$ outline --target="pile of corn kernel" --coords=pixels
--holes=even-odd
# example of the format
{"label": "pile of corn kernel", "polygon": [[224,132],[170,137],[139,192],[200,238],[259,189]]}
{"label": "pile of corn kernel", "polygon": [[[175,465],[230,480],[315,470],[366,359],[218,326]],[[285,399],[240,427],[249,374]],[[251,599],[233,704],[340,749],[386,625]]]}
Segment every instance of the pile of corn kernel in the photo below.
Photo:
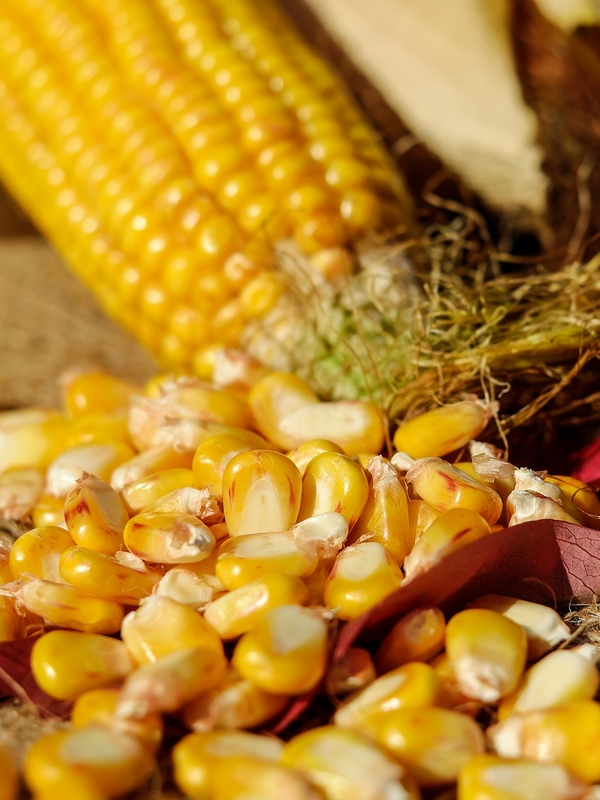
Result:
{"label": "pile of corn kernel", "polygon": [[[36,800],[106,800],[149,786],[163,757],[165,721],[174,720],[187,732],[171,747],[169,781],[187,797],[210,800],[417,800],[421,793],[456,786],[458,800],[591,800],[600,782],[600,709],[595,649],[590,643],[566,649],[571,630],[552,608],[516,599],[487,594],[447,620],[439,607],[418,607],[400,618],[374,650],[353,646],[339,663],[330,663],[334,627],[355,618],[463,545],[529,519],[552,518],[583,524],[600,510],[595,492],[573,478],[540,475],[504,462],[494,448],[476,441],[492,411],[473,399],[427,412],[402,424],[394,435],[394,455],[382,457],[387,426],[374,405],[363,402],[323,402],[295,375],[269,371],[243,354],[226,350],[217,355],[212,382],[160,376],[141,388],[96,372],[65,377],[63,411],[38,408],[0,413],[0,516],[6,529],[21,533],[3,538],[0,551],[0,641],[35,636],[30,665],[38,686],[55,699],[73,701],[70,724],[36,740],[18,769],[9,747],[0,748],[1,800],[15,800],[22,779]],[[335,708],[328,723],[283,739],[264,733],[300,696],[315,691],[328,695]],[[443,455],[469,453],[451,464]]]}

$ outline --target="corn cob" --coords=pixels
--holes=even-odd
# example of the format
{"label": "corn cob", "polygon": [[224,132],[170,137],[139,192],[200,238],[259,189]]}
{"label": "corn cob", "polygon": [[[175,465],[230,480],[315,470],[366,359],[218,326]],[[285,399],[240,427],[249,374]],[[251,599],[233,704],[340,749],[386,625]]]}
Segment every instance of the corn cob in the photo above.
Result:
{"label": "corn cob", "polygon": [[75,271],[94,290],[106,310],[130,330],[167,366],[179,369],[205,368],[203,350],[239,342],[245,328],[269,312],[285,288],[274,270],[274,248],[280,240],[292,240],[318,273],[346,275],[351,265],[350,249],[366,234],[404,222],[403,191],[393,164],[339,79],[301,39],[275,4],[235,0],[112,0],[108,2],[56,0],[6,0],[0,16],[0,116],[4,121],[0,143],[0,176]]}

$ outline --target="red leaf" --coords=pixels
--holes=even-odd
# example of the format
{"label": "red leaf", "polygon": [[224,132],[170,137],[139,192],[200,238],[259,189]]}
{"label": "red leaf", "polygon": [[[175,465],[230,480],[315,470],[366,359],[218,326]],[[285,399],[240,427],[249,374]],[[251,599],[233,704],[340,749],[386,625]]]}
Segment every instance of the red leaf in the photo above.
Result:
{"label": "red leaf", "polygon": [[67,702],[58,700],[49,696],[39,688],[33,676],[30,666],[30,654],[37,637],[32,637],[8,642],[0,642],[0,695],[17,697],[27,704],[35,706],[41,716],[45,718],[52,718],[69,719],[72,704]]}
{"label": "red leaf", "polygon": [[573,456],[575,467],[571,473],[574,477],[586,482],[594,482],[600,480],[600,438],[593,441]]}

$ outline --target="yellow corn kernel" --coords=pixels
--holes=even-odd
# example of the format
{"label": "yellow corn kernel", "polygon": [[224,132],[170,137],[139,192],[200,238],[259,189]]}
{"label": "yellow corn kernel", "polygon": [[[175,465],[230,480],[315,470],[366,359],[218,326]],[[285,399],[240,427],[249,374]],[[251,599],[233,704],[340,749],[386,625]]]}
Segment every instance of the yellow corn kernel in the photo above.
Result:
{"label": "yellow corn kernel", "polygon": [[408,506],[408,499],[404,485],[396,469],[380,456],[376,456],[367,463],[366,472],[369,479],[369,495],[363,511],[352,529],[351,544],[361,537],[378,542],[384,546],[398,562],[402,563],[414,544],[409,525]]}
{"label": "yellow corn kernel", "polygon": [[530,711],[511,715],[503,721],[489,728],[487,734],[491,747],[497,754],[506,758],[524,758],[542,762],[559,764],[575,777],[587,783],[597,783],[600,779],[600,704],[592,700],[579,700],[551,708]]}
{"label": "yellow corn kernel", "polygon": [[64,498],[55,496],[48,493],[43,493],[32,511],[32,522],[35,527],[56,526],[64,526],[65,522],[64,515]]}
{"label": "yellow corn kernel", "polygon": [[338,697],[357,692],[363,689],[375,680],[377,674],[370,652],[364,648],[358,647],[350,647],[340,659],[328,669],[326,682],[328,694],[333,697]]}
{"label": "yellow corn kernel", "polygon": [[268,692],[287,695],[301,694],[314,688],[325,674],[327,656],[328,630],[327,624],[317,612],[295,605],[282,605],[273,609],[250,631],[242,636],[235,648],[231,663],[238,673]]}
{"label": "yellow corn kernel", "polygon": [[480,701],[467,696],[461,690],[457,682],[455,672],[446,652],[442,652],[429,662],[436,672],[440,681],[441,689],[441,695],[438,705],[442,707],[449,708],[469,715],[475,717],[481,710],[484,704]]}
{"label": "yellow corn kernel", "polygon": [[117,717],[124,719],[142,719],[155,712],[167,713],[177,711],[199,694],[208,691],[218,685],[224,679],[227,663],[223,653],[212,647],[192,647],[173,651],[151,663],[144,663],[127,677],[123,685],[115,713]]}
{"label": "yellow corn kernel", "polygon": [[0,773],[2,776],[2,783],[0,787],[0,800],[17,800],[19,793],[19,781],[16,758],[7,744],[0,742]]}
{"label": "yellow corn kernel", "polygon": [[295,463],[299,470],[301,475],[304,476],[307,466],[314,457],[325,452],[334,452],[343,454],[342,448],[337,444],[327,439],[311,439],[301,444],[286,454]]}
{"label": "yellow corn kernel", "polygon": [[94,475],[86,475],[78,481],[75,487],[65,498],[64,511],[66,525],[75,543],[88,549],[113,555],[122,546],[124,528],[129,518],[128,512],[116,491],[107,483]]}
{"label": "yellow corn kernel", "polygon": [[194,455],[193,466],[195,484],[207,488],[218,496],[222,497],[222,489],[223,475],[225,468],[231,459],[240,453],[248,451],[267,448],[268,444],[265,439],[258,434],[240,429],[239,432],[217,434],[206,439],[199,447]]}
{"label": "yellow corn kernel", "polygon": [[277,573],[305,577],[311,574],[316,568],[318,561],[316,553],[306,549],[302,549],[297,545],[292,531],[243,535],[226,540],[218,547],[215,571],[217,577],[226,588],[231,591],[268,574]]}
{"label": "yellow corn kernel", "polygon": [[491,754],[480,754],[472,758],[461,770],[458,776],[457,793],[458,800],[531,800],[531,798],[545,798],[545,800],[581,800],[588,795],[588,786],[571,775],[561,765],[540,763],[523,759],[507,759]]}
{"label": "yellow corn kernel", "polygon": [[528,661],[537,661],[547,652],[568,639],[572,635],[569,627],[555,610],[541,604],[501,595],[489,594],[475,599],[468,604],[468,608],[481,608],[496,611],[521,626],[525,631],[528,642]]}
{"label": "yellow corn kernel", "polygon": [[549,653],[525,672],[523,679],[515,693],[502,699],[498,708],[498,719],[502,722],[510,713],[518,713],[561,705],[576,700],[590,700],[594,698],[598,689],[599,677],[594,659],[596,648],[590,644],[566,650],[559,650]]}
{"label": "yellow corn kernel", "polygon": [[471,608],[458,613],[449,620],[446,629],[446,650],[459,687],[467,696],[489,703],[493,703],[515,690],[523,674],[527,656],[527,637],[523,628],[503,615],[491,610]]}
{"label": "yellow corn kernel", "polygon": [[433,667],[420,662],[413,662],[397,668],[375,679],[370,685],[353,695],[338,708],[334,716],[334,723],[342,727],[354,729],[375,738],[378,731],[385,722],[387,715],[400,708],[419,707],[438,705],[441,695],[441,683]]}
{"label": "yellow corn kernel", "polygon": [[26,754],[24,765],[24,776],[27,786],[36,795],[54,787],[63,786],[66,790],[74,773],[87,780],[108,798],[119,796],[142,786],[149,778],[156,767],[155,759],[148,748],[136,739],[120,731],[102,726],[91,725],[87,727],[54,731],[36,740]]}
{"label": "yellow corn kernel", "polygon": [[388,715],[377,734],[377,742],[391,754],[424,789],[446,785],[455,781],[462,767],[473,757],[483,752],[485,748],[484,736],[478,724],[469,716],[449,709],[428,706],[412,708],[401,708]]}
{"label": "yellow corn kernel", "polygon": [[316,438],[303,436],[299,441],[294,438],[283,433],[280,428],[280,421],[305,406],[318,402],[318,397],[310,387],[299,377],[291,373],[275,372],[258,381],[250,391],[248,395],[248,400],[257,428],[265,438],[283,450],[291,450],[309,438]]}
{"label": "yellow corn kernel", "polygon": [[410,498],[408,502],[409,525],[410,537],[411,541],[416,542],[427,528],[439,517],[442,512],[436,509],[428,503],[419,498],[414,499]]}
{"label": "yellow corn kernel", "polygon": [[264,724],[282,712],[288,704],[288,698],[283,695],[278,695],[265,691],[250,681],[242,677],[230,668],[223,682],[210,691],[199,695],[183,708],[183,718],[186,725],[194,731],[208,732],[214,729],[252,729]]}
{"label": "yellow corn kernel", "polygon": [[319,560],[319,565],[331,566],[332,561],[346,543],[348,536],[348,522],[342,514],[335,511],[330,511],[308,517],[295,524],[291,530],[296,544],[301,551],[308,554],[315,554]]}
{"label": "yellow corn kernel", "polygon": [[200,489],[190,486],[173,490],[156,501],[145,509],[145,513],[165,513],[188,514],[197,518],[209,526],[213,526],[223,521],[223,513],[218,498],[206,488]]}
{"label": "yellow corn kernel", "polygon": [[21,617],[17,609],[14,598],[8,596],[0,595],[0,642],[6,642],[13,641],[18,638],[21,630]]}
{"label": "yellow corn kernel", "polygon": [[168,570],[158,582],[154,590],[155,594],[166,596],[195,610],[202,611],[214,599],[216,592],[215,588],[206,580],[195,574],[185,567],[176,567]]}
{"label": "yellow corn kernel", "polygon": [[72,417],[93,413],[111,413],[128,410],[131,395],[142,394],[143,388],[108,374],[100,372],[85,372],[68,378],[63,386],[62,402],[66,412]]}
{"label": "yellow corn kernel", "polygon": [[120,681],[134,669],[134,663],[122,641],[98,634],[56,630],[43,634],[34,644],[31,654],[31,668],[37,684],[50,696],[63,700],[73,700],[84,692]]}
{"label": "yellow corn kernel", "polygon": [[458,403],[446,405],[423,413],[400,424],[393,437],[395,450],[405,452],[415,459],[443,456],[467,445],[470,440],[474,439],[482,432],[490,418],[490,410],[473,401],[463,401]]}
{"label": "yellow corn kernel", "polygon": [[301,500],[299,520],[329,512],[338,512],[347,520],[350,531],[366,506],[369,494],[369,487],[365,472],[361,466],[347,456],[333,451],[327,451],[318,455],[309,463],[302,479]]}
{"label": "yellow corn kernel", "polygon": [[508,517],[508,526],[514,526],[525,522],[546,519],[563,521],[573,524],[580,524],[577,518],[568,513],[559,503],[548,497],[544,497],[532,491],[514,490],[508,496],[506,500],[506,510]]}
{"label": "yellow corn kernel", "polygon": [[306,775],[310,782],[316,786],[327,800],[363,800],[368,797],[377,798],[399,797],[408,800],[418,800],[419,792],[401,766],[376,746],[358,733],[328,725],[303,732],[291,739],[284,747],[282,763]]}
{"label": "yellow corn kernel", "polygon": [[129,443],[128,421],[126,413],[87,413],[73,419],[70,425],[67,446],[72,447],[85,444],[105,444],[115,442]]}
{"label": "yellow corn kernel", "polygon": [[296,521],[300,507],[302,490],[302,479],[298,470],[292,461],[278,451],[258,449],[240,453],[230,460],[224,470],[222,481],[224,514],[230,536],[288,531]]}
{"label": "yellow corn kernel", "polygon": [[45,469],[64,448],[69,426],[68,422],[62,414],[56,411],[38,408],[25,409],[27,410],[5,411],[0,413],[0,473],[13,469],[30,468]]}
{"label": "yellow corn kernel", "polygon": [[94,781],[77,771],[77,768],[71,768],[63,767],[60,772],[60,778],[57,783],[53,783],[39,791],[35,792],[35,800],[64,800],[65,797],[77,798],[77,800],[107,800],[108,795],[97,786]]}
{"label": "yellow corn kernel", "polygon": [[38,578],[33,578],[26,581],[15,591],[15,595],[20,599],[27,610],[43,618],[46,623],[88,633],[111,634],[119,631],[123,616],[123,607],[115,602],[93,597],[69,585],[49,581]]}
{"label": "yellow corn kernel", "polygon": [[113,471],[110,477],[110,483],[117,491],[122,492],[130,483],[137,482],[158,472],[175,469],[191,469],[193,458],[192,450],[177,451],[173,447],[160,445],[143,451],[125,461]]}
{"label": "yellow corn kernel", "polygon": [[81,547],[72,547],[62,552],[58,566],[59,573],[64,581],[91,595],[127,605],[138,605],[141,600],[151,594],[154,587],[160,579],[160,574],[130,567],[111,556]]}
{"label": "yellow corn kernel", "polygon": [[375,661],[379,673],[386,673],[395,668],[414,661],[428,661],[442,651],[444,647],[446,622],[443,612],[438,607],[420,607],[413,610],[396,622],[384,639],[376,652]]}
{"label": "yellow corn kernel", "polygon": [[458,469],[439,458],[432,457],[417,460],[406,473],[405,479],[419,497],[440,511],[447,511],[454,508],[468,509],[477,512],[491,525],[497,521],[503,509],[502,501],[497,492],[477,480],[471,478]]}
{"label": "yellow corn kernel", "polygon": [[0,586],[4,585],[13,581],[16,577],[13,573],[10,566],[10,556],[14,542],[11,544],[3,539],[0,539]]}
{"label": "yellow corn kernel", "polygon": [[404,561],[404,568],[406,579],[412,579],[417,575],[426,571],[441,561],[449,554],[472,542],[491,534],[490,526],[480,514],[467,508],[452,508],[443,512],[425,529]]}
{"label": "yellow corn kernel", "polygon": [[402,580],[402,573],[398,565],[383,546],[376,542],[365,542],[344,548],[338,556],[325,586],[324,599],[327,607],[336,611],[336,616],[344,620],[354,619],[375,605],[400,587]]}
{"label": "yellow corn kernel", "polygon": [[[270,374],[272,370],[244,351],[227,348],[222,348],[215,353],[215,361],[212,374],[212,381],[219,386],[243,392],[247,392],[260,380]],[[230,274],[234,263],[238,266],[243,263],[244,255],[224,265],[223,270],[226,275]],[[232,276],[233,284],[237,281]]]}
{"label": "yellow corn kernel", "polygon": [[139,608],[127,614],[121,626],[121,637],[135,661],[140,664],[152,663],[177,650],[197,647],[216,650],[219,654],[223,652],[223,646],[218,635],[197,611],[164,595],[155,594],[141,602]]}
{"label": "yellow corn kernel", "polygon": [[554,475],[548,475],[544,480],[559,487],[563,494],[563,501],[566,510],[574,516],[577,516],[577,512],[582,515],[584,520],[586,515],[591,515],[596,516],[600,515],[600,501],[592,488],[584,482],[570,476]]}
{"label": "yellow corn kernel", "polygon": [[173,468],[154,473],[127,484],[120,492],[121,498],[129,514],[133,516],[143,511],[169,493],[177,489],[196,485],[194,473],[190,469],[182,468]]}
{"label": "yellow corn kernel", "polygon": [[6,471],[0,475],[0,516],[5,519],[22,520],[29,516],[38,502],[42,494],[44,486],[44,478],[41,470],[30,468],[23,468]]}
{"label": "yellow corn kernel", "polygon": [[204,611],[204,618],[217,632],[221,638],[226,640],[236,638],[256,626],[272,608],[282,605],[304,605],[308,599],[308,592],[302,580],[298,576],[274,573],[265,575],[221,596],[211,603]]}
{"label": "yellow corn kernel", "polygon": [[125,526],[123,534],[123,541],[128,550],[145,561],[151,563],[180,564],[200,561],[208,557],[215,549],[215,539],[208,526],[199,519],[189,514],[150,512],[138,514],[130,519]]}
{"label": "yellow corn kernel", "polygon": [[57,582],[61,582],[61,578],[58,565],[61,554],[67,549],[73,546],[74,542],[69,532],[65,529],[54,526],[41,526],[23,534],[14,542],[10,551],[9,562],[10,571],[15,578],[26,579],[30,577],[35,577]]}
{"label": "yellow corn kernel", "polygon": [[175,782],[180,790],[195,800],[203,800],[214,796],[216,788],[214,765],[220,761],[227,765],[240,756],[271,762],[278,761],[283,749],[282,743],[274,737],[268,737],[242,731],[216,731],[211,733],[195,732],[184,737],[174,746],[172,754]]}
{"label": "yellow corn kernel", "polygon": [[284,797],[290,800],[321,800],[321,795],[300,773],[281,764],[244,757],[230,758],[227,762],[217,761],[214,766],[214,775],[215,785],[214,800],[243,800],[250,797],[259,797],[263,800],[279,800]]}
{"label": "yellow corn kernel", "polygon": [[76,488],[77,482],[84,477],[86,473],[104,481],[109,481],[114,470],[133,456],[133,451],[130,445],[123,442],[112,442],[104,444],[88,444],[80,445],[65,450],[50,463],[47,473],[47,489],[49,493],[59,497],[65,497]]}
{"label": "yellow corn kernel", "polygon": [[76,698],[71,711],[70,719],[73,725],[78,728],[86,727],[90,725],[100,725],[117,728],[131,736],[138,739],[154,753],[159,748],[163,737],[164,727],[162,716],[158,713],[154,713],[138,720],[128,719],[124,720],[116,717],[115,713],[120,697],[120,688],[111,687],[107,688],[90,689],[81,694]]}
{"label": "yellow corn kernel", "polygon": [[167,565],[167,570],[178,569],[186,570],[210,586],[217,595],[227,590],[216,574],[216,566],[219,549],[215,549],[212,554],[202,561],[184,564],[180,566],[176,565],[172,566]]}

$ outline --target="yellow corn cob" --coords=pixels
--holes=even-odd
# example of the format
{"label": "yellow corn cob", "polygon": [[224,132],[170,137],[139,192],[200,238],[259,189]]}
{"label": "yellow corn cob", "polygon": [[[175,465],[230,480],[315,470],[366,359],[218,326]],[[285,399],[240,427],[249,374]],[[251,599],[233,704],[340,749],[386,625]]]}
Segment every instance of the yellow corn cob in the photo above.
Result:
{"label": "yellow corn cob", "polygon": [[[134,663],[124,643],[113,638],[96,634],[57,630],[44,634],[35,642],[31,655],[31,668],[38,685],[51,696],[66,700],[73,700],[84,692],[120,681],[134,669]],[[77,669],[73,669],[73,663],[77,663]]]}
{"label": "yellow corn cob", "polygon": [[282,743],[274,737],[266,737],[251,733],[239,731],[217,731],[209,733],[198,732],[189,734],[180,740],[173,749],[174,778],[177,785],[187,796],[201,800],[214,796],[216,785],[214,769],[215,764],[221,761],[227,765],[234,759],[243,756],[258,760],[273,762],[279,761],[283,747]]}
{"label": "yellow corn cob", "polygon": [[543,764],[522,759],[506,759],[490,754],[482,754],[473,757],[461,770],[458,777],[457,796],[458,800],[529,800],[534,797],[545,798],[549,800],[583,800],[588,794],[589,787],[569,774],[564,768],[557,764]]}
{"label": "yellow corn cob", "polygon": [[78,696],[73,705],[70,718],[73,725],[79,728],[91,725],[101,725],[116,728],[141,741],[154,753],[159,748],[163,737],[164,727],[162,716],[156,712],[138,720],[116,718],[115,713],[120,697],[120,689],[115,687],[88,690]]}
{"label": "yellow corn cob", "polygon": [[385,673],[395,668],[414,661],[428,661],[443,650],[446,624],[443,612],[438,607],[424,607],[414,609],[396,622],[379,647],[375,656],[375,662],[380,673]]}
{"label": "yellow corn cob", "polygon": [[[89,0],[73,6],[63,0],[8,2],[3,7],[0,64],[3,76],[0,113],[6,121],[0,142],[0,170],[6,183],[75,270],[95,290],[106,310],[128,327],[169,366],[190,368],[206,347],[238,341],[246,323],[269,312],[282,288],[272,274],[272,243],[289,237],[325,272],[347,271],[348,256],[342,248],[374,230],[402,221],[400,182],[391,162],[339,81],[296,35],[287,20],[271,4],[259,10],[253,3],[179,3],[175,14],[171,0],[99,3]],[[34,69],[25,68],[19,53],[32,54]]]}
{"label": "yellow corn cob", "polygon": [[136,789],[146,782],[155,768],[155,760],[147,747],[136,739],[120,731],[105,727],[92,725],[87,727],[55,731],[36,740],[27,753],[24,766],[24,776],[26,784],[36,795],[53,786],[59,786],[67,791],[71,776],[75,773],[88,780],[106,797],[112,798]]}

